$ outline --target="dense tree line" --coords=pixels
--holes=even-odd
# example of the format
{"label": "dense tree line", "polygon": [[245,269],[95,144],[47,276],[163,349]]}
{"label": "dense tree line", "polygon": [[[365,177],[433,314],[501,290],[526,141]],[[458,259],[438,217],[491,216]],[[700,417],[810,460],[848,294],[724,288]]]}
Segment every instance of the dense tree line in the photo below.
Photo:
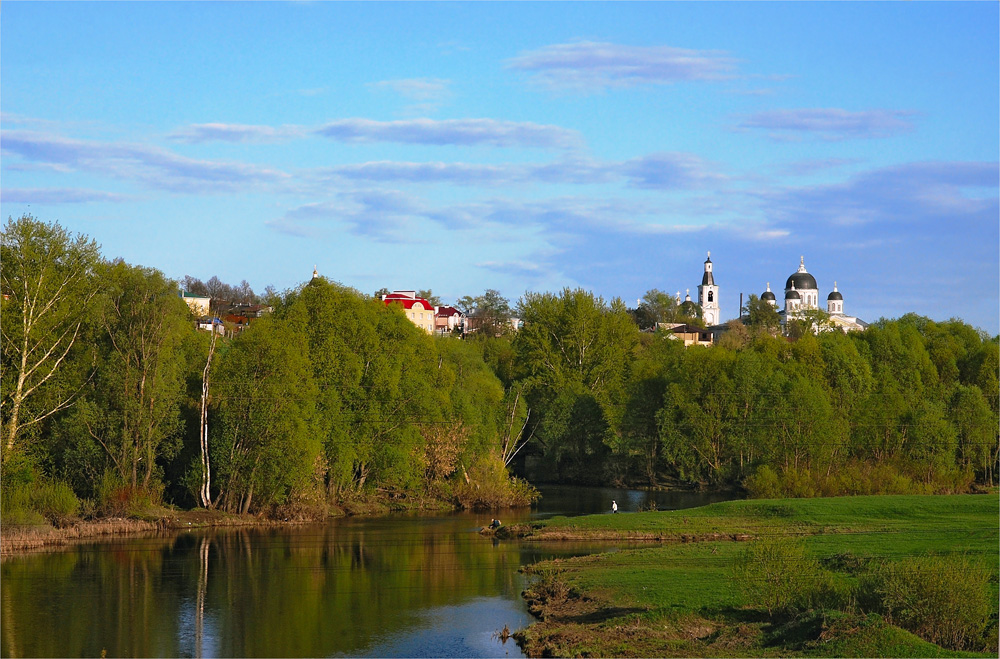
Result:
{"label": "dense tree line", "polygon": [[994,483],[998,461],[998,342],[960,321],[936,322],[911,314],[896,320],[879,320],[863,333],[804,332],[795,340],[777,335],[771,315],[754,308],[748,327],[736,321],[716,346],[686,348],[666,332],[637,333],[620,301],[608,303],[582,290],[566,290],[559,294],[527,294],[518,306],[526,327],[511,340],[512,384],[526,388],[532,413],[529,425],[537,442],[535,452],[548,473],[575,482],[722,486],[745,485],[755,493],[807,495],[873,491],[940,491],[968,489],[972,482]]}
{"label": "dense tree line", "polygon": [[[4,486],[67,482],[78,496],[109,513],[166,500],[188,506],[197,504],[238,512],[270,511],[277,506],[306,505],[315,509],[361,497],[427,494],[469,505],[523,501],[530,492],[507,478],[504,468],[512,410],[503,387],[474,344],[432,337],[417,328],[396,308],[320,277],[268,300],[275,310],[232,337],[197,330],[193,316],[178,294],[178,285],[155,270],[103,259],[93,241],[28,216],[8,221],[3,231],[2,390],[3,476]],[[212,279],[214,301],[230,294],[254,299],[248,285],[227,287]]]}
{"label": "dense tree line", "polygon": [[[877,322],[862,333],[801,331],[795,340],[777,335],[772,315],[751,298],[747,326],[735,321],[716,346],[686,348],[666,331],[640,331],[637,321],[692,320],[671,297],[650,290],[638,311],[580,290],[525,294],[513,307],[494,290],[460,305],[490,321],[466,340],[430,336],[410,323],[399,309],[320,277],[282,295],[268,291],[272,313],[232,336],[199,331],[174,282],[153,269],[103,259],[94,242],[28,216],[8,221],[2,233],[2,473],[4,486],[60,483],[108,514],[159,500],[247,513],[300,505],[316,509],[361,498],[429,495],[474,506],[524,501],[527,492],[507,476],[507,466],[542,467],[533,473],[569,483],[743,487],[758,495],[809,495],[860,492],[954,491],[996,481],[998,461],[998,341],[957,320],[938,322],[912,315]],[[213,284],[218,294],[253,295],[248,285],[227,287]],[[524,323],[518,332],[506,320],[512,312]]]}

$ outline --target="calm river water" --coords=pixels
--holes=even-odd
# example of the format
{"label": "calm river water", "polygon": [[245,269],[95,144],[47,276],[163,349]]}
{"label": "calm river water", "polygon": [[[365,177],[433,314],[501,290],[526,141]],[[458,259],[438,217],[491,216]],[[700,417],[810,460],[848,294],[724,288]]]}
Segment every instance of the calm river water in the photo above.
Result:
{"label": "calm river water", "polygon": [[[476,532],[490,521],[490,514],[457,513],[452,515],[338,519],[322,525],[274,529],[219,529],[82,545],[61,552],[9,558],[0,567],[0,648],[4,657],[138,656],[143,657],[313,657],[364,656],[387,657],[523,657],[513,639],[502,643],[497,634],[506,626],[511,632],[533,622],[520,595],[525,583],[517,568],[549,556],[583,554],[599,548],[577,545],[542,547],[511,541],[497,542]],[[505,524],[559,514],[573,515],[609,511],[614,498],[623,514],[655,503],[660,510],[690,507],[730,498],[724,495],[635,491],[606,488],[542,487],[543,498],[530,510],[498,512]]]}

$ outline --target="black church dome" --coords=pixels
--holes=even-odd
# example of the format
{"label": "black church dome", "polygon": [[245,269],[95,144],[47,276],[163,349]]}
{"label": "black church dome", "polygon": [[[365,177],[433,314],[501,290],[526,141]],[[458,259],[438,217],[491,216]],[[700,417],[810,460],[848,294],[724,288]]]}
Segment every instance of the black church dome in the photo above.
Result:
{"label": "black church dome", "polygon": [[818,286],[814,277],[809,272],[796,272],[787,279],[785,289],[788,290],[792,288],[794,283],[794,288],[798,290],[817,290]]}

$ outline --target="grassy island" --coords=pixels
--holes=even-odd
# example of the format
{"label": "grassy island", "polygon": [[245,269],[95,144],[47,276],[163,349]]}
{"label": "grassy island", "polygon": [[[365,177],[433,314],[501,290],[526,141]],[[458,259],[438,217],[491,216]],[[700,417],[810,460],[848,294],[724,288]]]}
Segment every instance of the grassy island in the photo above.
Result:
{"label": "grassy island", "polygon": [[540,621],[516,635],[529,656],[997,656],[998,496],[990,495],[922,496],[871,496],[805,499],[732,501],[690,510],[556,518],[516,530],[528,541],[607,540],[610,546],[606,553],[539,563],[526,570],[534,577],[525,597]]}

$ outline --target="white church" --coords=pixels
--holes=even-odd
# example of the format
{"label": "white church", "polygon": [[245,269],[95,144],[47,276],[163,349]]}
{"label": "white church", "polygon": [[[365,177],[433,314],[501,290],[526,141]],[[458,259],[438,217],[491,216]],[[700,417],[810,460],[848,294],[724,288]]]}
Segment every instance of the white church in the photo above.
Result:
{"label": "white church", "polygon": [[[721,324],[721,318],[718,299],[719,288],[715,284],[712,269],[713,265],[708,251],[708,257],[705,262],[702,283],[698,287],[698,301],[696,305],[700,306],[702,319],[707,328]],[[684,300],[680,305],[682,312],[691,315],[696,314],[697,309],[688,289]],[[676,300],[680,301],[680,292],[678,291]]]}
{"label": "white church", "polygon": [[[783,331],[788,322],[803,316],[803,312],[819,309],[819,288],[814,276],[807,271],[804,265],[804,257],[800,257],[800,264],[796,272],[789,276],[786,281],[784,299],[784,308],[778,311]],[[833,327],[845,331],[861,331],[867,327],[867,323],[844,313],[844,299],[834,282],[833,291],[828,294],[826,311],[829,317],[829,322]],[[765,292],[759,297],[777,309],[777,301],[768,281]]]}
{"label": "white church", "polygon": [[[819,288],[815,277],[806,270],[804,263],[804,257],[800,257],[800,263],[796,272],[789,276],[786,282],[783,308],[779,310],[775,294],[771,290],[769,281],[760,299],[767,302],[777,310],[783,333],[789,321],[803,317],[804,312],[819,309]],[[698,288],[698,302],[702,311],[702,318],[708,328],[719,326],[722,321],[719,305],[719,288],[715,283],[710,252],[708,252],[701,284]],[[844,298],[834,281],[833,291],[828,294],[826,302],[826,310],[831,328],[836,328],[845,331],[862,331],[868,324],[858,318],[844,314]],[[683,304],[694,305],[689,293]]]}

